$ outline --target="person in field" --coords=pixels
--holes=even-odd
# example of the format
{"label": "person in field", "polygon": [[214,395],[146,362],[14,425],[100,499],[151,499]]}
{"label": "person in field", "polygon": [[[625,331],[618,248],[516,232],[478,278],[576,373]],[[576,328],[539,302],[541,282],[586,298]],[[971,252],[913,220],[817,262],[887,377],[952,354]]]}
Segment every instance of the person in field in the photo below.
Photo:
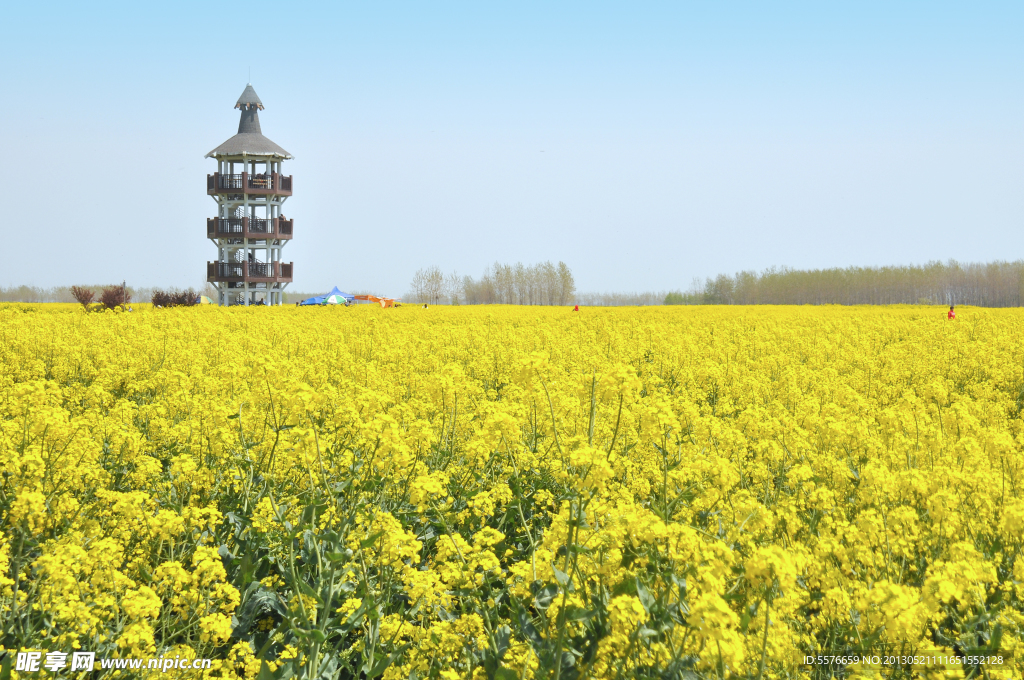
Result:
{"label": "person in field", "polygon": [[954,307],[952,304],[947,315],[947,319],[952,320],[956,319],[956,315],[955,312]]}
{"label": "person in field", "polygon": [[578,312],[579,310],[579,306],[575,304],[573,312]]}

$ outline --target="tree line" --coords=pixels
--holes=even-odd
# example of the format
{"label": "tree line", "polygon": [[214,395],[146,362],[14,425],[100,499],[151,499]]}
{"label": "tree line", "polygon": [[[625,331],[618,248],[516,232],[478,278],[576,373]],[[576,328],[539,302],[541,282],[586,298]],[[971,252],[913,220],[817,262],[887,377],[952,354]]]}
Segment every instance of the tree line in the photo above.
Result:
{"label": "tree line", "polygon": [[408,301],[419,303],[440,304],[505,304],[528,305],[566,305],[574,303],[576,292],[575,282],[571,270],[563,261],[556,265],[547,261],[542,263],[526,266],[521,263],[510,265],[498,263],[486,268],[481,277],[460,276],[456,273],[445,274],[436,266],[427,267],[416,272],[411,283]]}
{"label": "tree line", "polygon": [[925,265],[838,268],[807,270],[784,268],[770,268],[761,273],[746,271],[731,276],[724,274],[701,281],[696,278],[690,290],[670,292],[664,299],[664,304],[731,304],[744,305],[767,304],[789,305],[818,304],[920,304],[967,305],[989,307],[1009,307],[1024,306],[1024,261],[979,263],[931,262]]}
{"label": "tree line", "polygon": [[576,294],[576,303],[587,307],[606,306],[612,307],[619,306],[655,306],[664,304],[665,292],[637,292],[627,293],[605,292],[601,293],[591,292],[585,292]]}
{"label": "tree line", "polygon": [[[801,305],[806,304],[948,304],[993,307],[1024,307],[1024,260],[983,263],[962,263],[953,260],[923,265],[837,268],[808,270],[772,267],[761,272],[747,271],[694,281],[689,290],[664,293],[577,293],[572,272],[564,262],[529,265],[494,263],[478,278],[443,273],[436,265],[417,271],[406,302],[438,304],[490,304],[620,306],[671,304]],[[0,302],[76,302],[71,287],[0,286]],[[126,292],[131,300],[176,301],[178,296],[192,297],[193,291],[165,291],[127,286]],[[83,286],[78,291],[91,290],[98,301],[109,286]],[[215,298],[216,291],[207,283],[201,293]],[[310,295],[294,292],[287,294],[290,302]]]}

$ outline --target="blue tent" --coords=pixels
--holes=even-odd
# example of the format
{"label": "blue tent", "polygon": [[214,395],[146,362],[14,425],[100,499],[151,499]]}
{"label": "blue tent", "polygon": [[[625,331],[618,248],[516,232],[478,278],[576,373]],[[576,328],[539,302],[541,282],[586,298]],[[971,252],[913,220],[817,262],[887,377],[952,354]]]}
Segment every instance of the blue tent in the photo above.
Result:
{"label": "blue tent", "polygon": [[324,304],[325,299],[332,295],[338,295],[344,298],[349,303],[354,302],[354,295],[340,291],[336,286],[330,291],[322,295],[312,297],[302,301],[300,305],[320,305]]}

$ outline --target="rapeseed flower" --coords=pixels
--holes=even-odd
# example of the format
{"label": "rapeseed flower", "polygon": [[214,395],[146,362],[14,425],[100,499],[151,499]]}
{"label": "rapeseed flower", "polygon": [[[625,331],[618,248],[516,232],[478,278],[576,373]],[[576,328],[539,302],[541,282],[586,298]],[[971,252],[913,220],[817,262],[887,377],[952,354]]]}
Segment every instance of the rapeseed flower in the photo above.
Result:
{"label": "rapeseed flower", "polygon": [[91,315],[73,306],[1,304],[0,320],[0,608],[6,649],[95,650],[97,655],[211,657],[216,661],[202,677],[257,678],[263,665],[281,677],[486,678],[700,676],[790,677],[811,671],[797,662],[804,654],[857,654],[865,640],[907,654],[969,649],[1006,656],[1004,665],[972,669],[939,663],[912,671],[923,678],[952,673],[1019,678],[1024,625],[1024,317],[1019,310],[965,310],[955,325],[926,307],[860,308],[723,307],[568,310],[515,308],[370,309],[143,309],[135,314]]}

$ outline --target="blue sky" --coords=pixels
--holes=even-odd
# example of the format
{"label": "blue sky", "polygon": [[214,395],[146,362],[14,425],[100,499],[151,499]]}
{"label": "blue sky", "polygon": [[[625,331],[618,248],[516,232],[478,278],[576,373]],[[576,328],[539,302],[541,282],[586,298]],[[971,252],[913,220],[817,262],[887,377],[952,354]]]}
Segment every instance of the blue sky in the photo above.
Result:
{"label": "blue sky", "polygon": [[1021,258],[1024,210],[1024,5],[1017,3],[458,3],[37,3],[5,6],[0,131],[7,153],[0,174],[8,199],[0,285],[127,282],[145,286],[198,286],[216,252],[204,232],[215,205],[203,188],[214,163],[203,155],[236,132],[238,115],[231,107],[250,77],[264,104],[263,133],[294,154],[295,194],[284,211],[295,220],[295,237],[283,257],[296,263],[295,290],[312,291],[331,287],[403,295],[415,270],[430,265],[477,276],[491,262],[565,260],[587,292],[686,289],[693,278],[778,265],[808,268]]}

